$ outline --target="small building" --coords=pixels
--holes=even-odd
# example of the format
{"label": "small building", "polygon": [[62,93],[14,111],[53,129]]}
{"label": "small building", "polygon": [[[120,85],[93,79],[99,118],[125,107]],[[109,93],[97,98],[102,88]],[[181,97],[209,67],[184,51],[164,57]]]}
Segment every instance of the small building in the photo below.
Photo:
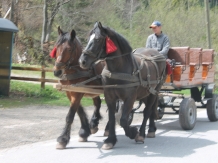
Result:
{"label": "small building", "polygon": [[17,26],[14,23],[7,19],[0,18],[0,95],[9,96],[10,84],[11,67],[12,59],[12,53],[14,37],[14,33],[19,31],[18,30]]}

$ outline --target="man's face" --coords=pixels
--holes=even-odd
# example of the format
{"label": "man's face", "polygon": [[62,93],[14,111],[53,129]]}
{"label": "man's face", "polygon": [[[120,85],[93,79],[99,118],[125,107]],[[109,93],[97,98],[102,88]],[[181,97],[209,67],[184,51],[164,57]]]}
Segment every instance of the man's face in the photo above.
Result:
{"label": "man's face", "polygon": [[155,26],[157,27],[152,27],[152,31],[156,34],[159,35],[161,32],[161,26]]}

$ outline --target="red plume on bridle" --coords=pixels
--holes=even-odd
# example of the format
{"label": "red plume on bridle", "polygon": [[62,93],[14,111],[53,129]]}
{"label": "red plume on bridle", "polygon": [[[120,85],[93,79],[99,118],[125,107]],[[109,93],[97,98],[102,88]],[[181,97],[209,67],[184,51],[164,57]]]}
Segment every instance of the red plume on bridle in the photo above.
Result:
{"label": "red plume on bridle", "polygon": [[106,53],[109,54],[114,52],[118,49],[117,48],[113,41],[108,37],[106,37]]}
{"label": "red plume on bridle", "polygon": [[51,58],[55,58],[56,57],[56,53],[57,49],[55,46],[51,52],[50,51],[50,56]]}

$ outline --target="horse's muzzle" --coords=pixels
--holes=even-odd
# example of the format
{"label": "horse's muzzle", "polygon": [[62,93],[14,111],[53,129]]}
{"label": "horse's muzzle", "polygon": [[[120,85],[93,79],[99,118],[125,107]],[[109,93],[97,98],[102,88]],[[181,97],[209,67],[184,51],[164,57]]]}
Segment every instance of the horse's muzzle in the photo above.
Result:
{"label": "horse's muzzle", "polygon": [[79,63],[80,67],[84,69],[88,69],[89,67],[89,65],[86,58],[85,59],[84,55],[83,53],[79,59]]}
{"label": "horse's muzzle", "polygon": [[54,70],[54,76],[59,77],[59,79],[62,75],[62,70]]}

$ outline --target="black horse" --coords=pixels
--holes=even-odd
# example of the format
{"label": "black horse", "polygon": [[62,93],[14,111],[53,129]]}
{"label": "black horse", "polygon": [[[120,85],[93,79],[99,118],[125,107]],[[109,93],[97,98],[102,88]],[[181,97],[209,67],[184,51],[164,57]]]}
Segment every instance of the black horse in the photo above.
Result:
{"label": "black horse", "polygon": [[[166,78],[166,59],[155,50],[142,48],[138,49],[132,55],[132,49],[126,39],[108,27],[103,27],[100,22],[97,22],[91,32],[89,41],[79,60],[80,66],[85,69],[89,69],[92,64],[98,60],[105,60],[106,64],[102,74],[102,80],[105,85],[104,92],[105,99],[109,110],[109,135],[101,149],[112,149],[117,140],[115,132],[115,111],[117,99],[122,99],[124,103],[122,115],[120,121],[121,126],[124,128],[126,136],[139,142],[144,142],[145,134],[145,127],[148,119],[150,116],[150,123],[147,137],[155,137],[156,126],[154,120],[158,102],[158,93]],[[129,113],[131,112],[134,102],[138,99],[142,100],[146,105],[144,112],[144,118],[139,133],[137,127],[130,127],[127,122]]]}

